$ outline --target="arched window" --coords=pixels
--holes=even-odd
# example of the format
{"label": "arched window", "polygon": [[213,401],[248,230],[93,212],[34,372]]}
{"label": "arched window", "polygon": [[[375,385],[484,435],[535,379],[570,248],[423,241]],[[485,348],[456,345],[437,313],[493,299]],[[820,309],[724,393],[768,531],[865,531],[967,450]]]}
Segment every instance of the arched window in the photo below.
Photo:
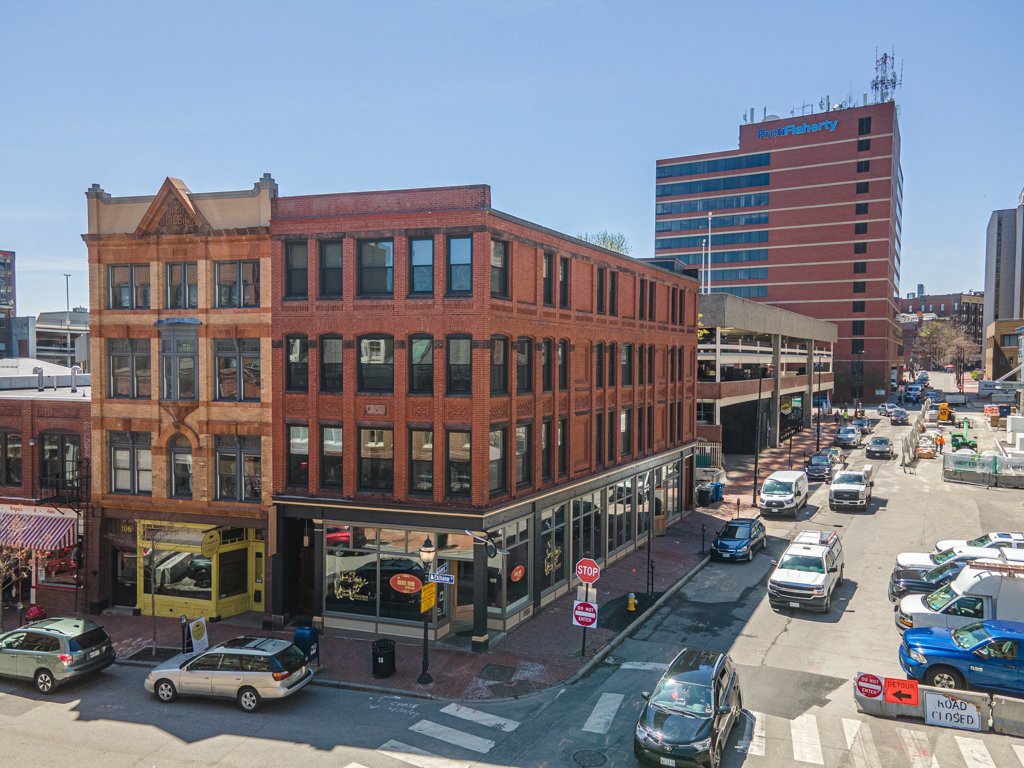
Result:
{"label": "arched window", "polygon": [[604,388],[604,346],[603,342],[597,342],[595,349],[595,386],[598,388]]}
{"label": "arched window", "polygon": [[607,379],[607,386],[610,388],[615,386],[616,378],[616,371],[619,362],[616,353],[616,346],[614,342],[610,342],[607,346],[608,352]]}
{"label": "arched window", "polygon": [[637,351],[637,383],[641,386],[645,385],[645,353],[646,347],[643,345],[639,345]]}
{"label": "arched window", "polygon": [[669,351],[669,382],[675,382],[676,363],[675,365],[676,355],[676,351],[675,347],[671,347]]}
{"label": "arched window", "polygon": [[526,337],[518,337],[516,344],[516,363],[517,393],[521,394],[533,391],[533,340]]}
{"label": "arched window", "polygon": [[171,496],[182,498],[192,498],[192,456],[191,443],[184,435],[178,434],[171,439],[169,446],[171,461]]}
{"label": "arched window", "polygon": [[490,390],[491,396],[508,394],[508,337],[496,335],[491,337]]}

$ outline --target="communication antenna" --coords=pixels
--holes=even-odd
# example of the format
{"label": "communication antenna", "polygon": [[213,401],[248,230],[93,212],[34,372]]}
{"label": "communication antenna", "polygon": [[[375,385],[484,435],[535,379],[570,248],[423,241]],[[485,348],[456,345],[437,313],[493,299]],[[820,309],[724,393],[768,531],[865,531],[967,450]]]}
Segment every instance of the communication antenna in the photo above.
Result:
{"label": "communication antenna", "polygon": [[902,87],[902,60],[900,64],[900,74],[896,74],[896,63],[894,50],[890,53],[883,53],[879,58],[876,47],[876,62],[875,66],[876,74],[870,83],[873,96],[873,103],[884,103],[894,100],[895,89]]}

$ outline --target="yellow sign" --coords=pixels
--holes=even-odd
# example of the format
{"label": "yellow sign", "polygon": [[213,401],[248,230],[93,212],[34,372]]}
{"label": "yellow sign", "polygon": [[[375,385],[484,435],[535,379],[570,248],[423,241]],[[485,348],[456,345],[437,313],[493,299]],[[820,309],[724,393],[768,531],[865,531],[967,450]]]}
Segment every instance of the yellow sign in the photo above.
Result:
{"label": "yellow sign", "polygon": [[201,544],[201,554],[206,558],[212,558],[218,551],[221,541],[220,533],[214,529],[205,534]]}
{"label": "yellow sign", "polygon": [[435,606],[436,596],[436,583],[431,582],[422,586],[421,595],[421,613],[429,610]]}

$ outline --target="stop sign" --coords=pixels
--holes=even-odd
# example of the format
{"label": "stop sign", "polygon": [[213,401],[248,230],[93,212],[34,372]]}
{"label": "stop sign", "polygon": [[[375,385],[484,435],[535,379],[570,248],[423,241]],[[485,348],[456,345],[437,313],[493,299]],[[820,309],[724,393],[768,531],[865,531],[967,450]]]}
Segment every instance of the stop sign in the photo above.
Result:
{"label": "stop sign", "polygon": [[583,583],[591,584],[597,581],[600,576],[600,567],[593,559],[587,558],[583,558],[576,564],[576,575]]}
{"label": "stop sign", "polygon": [[573,617],[573,621],[574,625],[581,626],[585,628],[596,626],[597,618],[598,617],[596,604],[587,602],[577,601],[574,602]]}
{"label": "stop sign", "polygon": [[774,372],[774,365],[770,363],[767,367],[769,374],[773,374]]}

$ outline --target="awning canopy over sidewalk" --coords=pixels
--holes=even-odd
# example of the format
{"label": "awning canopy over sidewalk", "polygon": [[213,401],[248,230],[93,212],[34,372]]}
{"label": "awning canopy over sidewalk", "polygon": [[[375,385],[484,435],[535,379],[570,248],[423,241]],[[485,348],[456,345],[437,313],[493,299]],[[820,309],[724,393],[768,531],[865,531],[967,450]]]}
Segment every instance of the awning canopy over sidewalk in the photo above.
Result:
{"label": "awning canopy over sidewalk", "polygon": [[50,551],[73,546],[76,542],[78,517],[73,511],[44,507],[12,505],[0,505],[0,545],[43,551]]}

